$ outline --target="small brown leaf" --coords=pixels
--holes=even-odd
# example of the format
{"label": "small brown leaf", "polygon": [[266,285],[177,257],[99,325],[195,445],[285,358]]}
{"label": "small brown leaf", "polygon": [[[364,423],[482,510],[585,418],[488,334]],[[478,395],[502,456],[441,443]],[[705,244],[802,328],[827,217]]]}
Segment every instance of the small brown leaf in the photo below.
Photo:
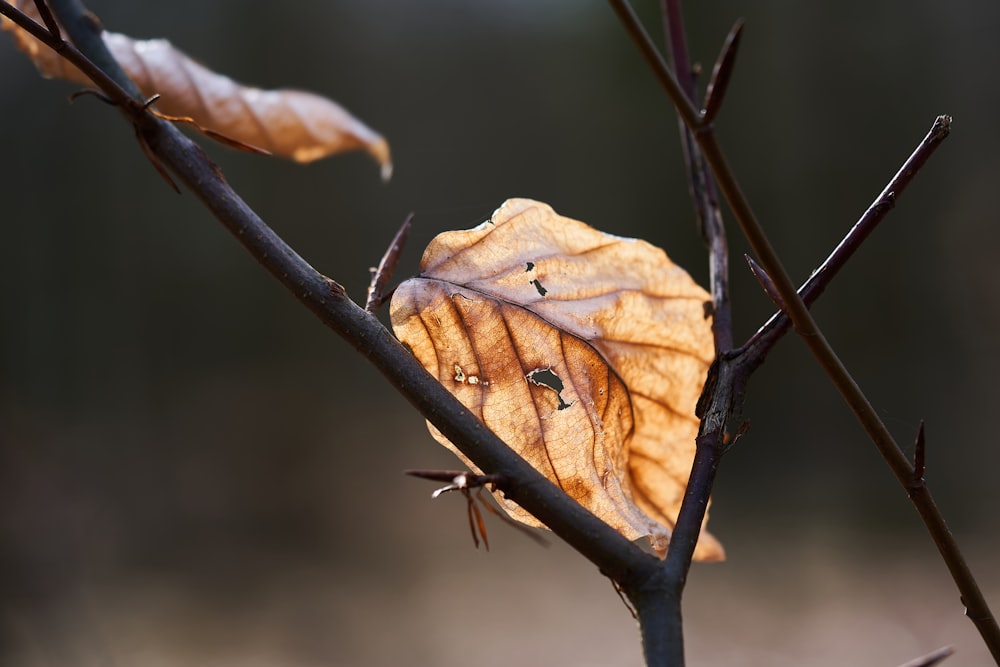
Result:
{"label": "small brown leaf", "polygon": [[[663,554],[682,501],[694,453],[698,422],[693,412],[713,355],[712,332],[702,307],[709,295],[659,249],[642,241],[611,236],[555,213],[548,205],[525,199],[510,199],[488,221],[473,229],[443,233],[433,240],[423,255],[420,275],[399,285],[391,301],[391,321],[396,333],[423,365],[502,439],[545,476],[629,539],[646,538]],[[703,530],[695,555],[699,560],[720,560],[725,554],[716,539]],[[496,498],[511,516],[531,526],[542,524],[510,500]],[[432,435],[472,467],[445,437],[428,423]]]}
{"label": "small brown leaf", "polygon": [[[387,141],[333,101],[309,92],[288,89],[268,90],[244,86],[195,62],[164,39],[134,40],[124,35],[104,31],[103,35],[106,45],[128,75],[146,96],[160,95],[155,108],[168,116],[190,118],[197,128],[300,162],[310,162],[336,153],[359,149],[365,150],[381,165],[383,178],[388,179],[393,168]],[[62,79],[85,85],[92,85],[88,77],[8,19],[3,18],[3,29],[11,32],[18,47],[32,60],[43,76]],[[12,3],[26,14],[41,22],[33,2],[23,0]]]}

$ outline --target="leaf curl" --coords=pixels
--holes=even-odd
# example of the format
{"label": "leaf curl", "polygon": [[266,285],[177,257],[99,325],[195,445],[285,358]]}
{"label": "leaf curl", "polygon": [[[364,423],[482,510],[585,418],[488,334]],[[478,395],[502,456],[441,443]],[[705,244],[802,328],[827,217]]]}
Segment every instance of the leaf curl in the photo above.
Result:
{"label": "leaf curl", "polygon": [[[420,275],[399,285],[390,307],[393,329],[425,367],[515,451],[568,494],[631,540],[646,536],[656,550],[663,554],[679,510],[693,459],[698,423],[693,413],[713,355],[711,329],[703,307],[710,296],[659,249],[642,241],[612,236],[556,213],[549,205],[526,199],[509,199],[485,222],[474,229],[442,233],[431,242],[422,258]],[[717,561],[725,556],[719,541],[703,530],[694,558]],[[498,503],[515,519],[536,527],[542,524],[513,502],[498,496]],[[444,436],[428,423],[432,436],[474,467]]]}
{"label": "leaf curl", "polygon": [[[103,38],[110,51],[146,97],[157,95],[156,109],[166,115],[192,121],[196,128],[299,162],[306,163],[337,153],[361,149],[369,153],[381,166],[383,179],[388,179],[392,171],[390,149],[386,140],[335,102],[310,92],[288,89],[267,90],[242,85],[194,61],[164,39],[136,40],[121,34],[104,31]],[[2,18],[3,29],[11,32],[16,44],[33,62],[43,76],[88,85],[92,83],[86,75],[8,19]],[[23,0],[12,4],[40,23],[34,3]]]}

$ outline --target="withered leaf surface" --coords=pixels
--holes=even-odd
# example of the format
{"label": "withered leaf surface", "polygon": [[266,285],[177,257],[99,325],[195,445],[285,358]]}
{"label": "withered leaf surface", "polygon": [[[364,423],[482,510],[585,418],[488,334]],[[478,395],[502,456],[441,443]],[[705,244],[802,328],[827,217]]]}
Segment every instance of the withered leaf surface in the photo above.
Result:
{"label": "withered leaf surface", "polygon": [[[692,463],[698,424],[694,412],[713,354],[712,334],[703,306],[710,296],[659,249],[645,242],[608,235],[557,214],[548,205],[527,199],[510,199],[478,228],[443,233],[434,239],[423,254],[420,276],[401,283],[391,301],[391,319],[394,330],[420,362],[507,444],[558,486],[629,539],[648,537],[655,550],[663,553],[680,507]],[[717,539],[703,531],[694,557],[701,560],[721,560],[725,555]],[[513,518],[535,527],[542,524],[510,500],[496,498]],[[428,423],[432,436],[477,470],[441,433]]]}
{"label": "withered leaf surface", "polygon": [[[391,175],[392,167],[389,147],[386,140],[333,101],[309,92],[288,89],[266,90],[242,85],[197,63],[163,39],[135,40],[124,35],[105,31],[102,38],[124,70],[146,96],[160,95],[154,108],[165,115],[191,119],[199,128],[298,162],[309,162],[340,152],[363,149],[378,162],[386,179]],[[93,84],[86,75],[3,16],[3,28],[12,33],[18,47],[29,56],[43,76],[88,85]],[[21,0],[11,3],[40,23],[34,2]]]}

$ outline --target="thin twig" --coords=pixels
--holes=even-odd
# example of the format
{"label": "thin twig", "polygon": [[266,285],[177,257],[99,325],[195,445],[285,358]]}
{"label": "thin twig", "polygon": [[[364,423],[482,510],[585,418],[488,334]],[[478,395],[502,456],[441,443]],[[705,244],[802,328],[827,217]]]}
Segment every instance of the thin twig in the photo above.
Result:
{"label": "thin twig", "polygon": [[[652,70],[658,81],[668,92],[669,96],[682,120],[693,131],[697,131],[701,122],[701,114],[692,101],[694,97],[689,98],[669,67],[665,62],[629,3],[625,0],[608,0],[643,57]],[[690,67],[680,70],[690,76]]]}
{"label": "thin twig", "polygon": [[[432,498],[436,498],[445,493],[453,491],[461,491],[468,502],[469,523],[472,530],[474,543],[478,549],[478,539],[473,522],[473,513],[487,551],[490,549],[483,519],[474,501],[478,499],[485,509],[501,520],[529,537],[541,546],[548,547],[548,542],[531,528],[511,518],[505,513],[493,506],[483,495],[483,489],[488,485],[494,487],[506,485],[506,480],[499,475],[489,474],[476,474],[469,471],[439,470],[404,470],[405,474],[425,479],[448,482],[446,486],[439,488],[432,493]],[[471,489],[478,489],[475,497],[471,493]]]}
{"label": "thin twig", "polygon": [[[806,304],[813,303],[868,237],[885,218],[916,175],[950,133],[951,118],[947,116],[938,116],[927,134],[872,203],[830,255],[799,289],[799,293]],[[767,353],[788,330],[791,321],[780,309],[758,330],[745,346],[758,348],[755,354],[758,363],[763,361]]]}

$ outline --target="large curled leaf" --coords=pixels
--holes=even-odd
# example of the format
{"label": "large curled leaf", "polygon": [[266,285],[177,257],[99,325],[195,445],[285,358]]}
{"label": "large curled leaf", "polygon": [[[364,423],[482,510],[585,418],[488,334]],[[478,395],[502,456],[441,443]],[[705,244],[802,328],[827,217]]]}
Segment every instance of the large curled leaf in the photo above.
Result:
{"label": "large curled leaf", "polygon": [[[654,548],[663,553],[680,507],[692,463],[698,424],[694,411],[714,351],[705,305],[710,296],[659,249],[642,241],[608,235],[555,213],[548,205],[525,199],[510,199],[486,222],[470,230],[443,233],[433,240],[423,255],[420,275],[399,285],[391,302],[391,321],[396,333],[423,365],[502,439],[545,476],[629,539],[648,537]],[[701,560],[719,560],[725,556],[719,541],[703,531],[694,556]],[[511,516],[531,526],[542,524],[507,498],[497,500]],[[431,434],[475,469],[430,423]]]}
{"label": "large curled leaf", "polygon": [[[244,86],[197,63],[163,39],[135,40],[124,35],[104,31],[103,36],[106,45],[124,70],[146,96],[160,95],[154,107],[164,115],[191,118],[200,128],[299,162],[310,162],[335,153],[359,149],[365,150],[381,165],[384,178],[388,178],[392,169],[389,147],[386,140],[333,101],[309,92],[288,89],[268,90]],[[92,84],[88,77],[8,19],[1,17],[4,29],[12,33],[18,47],[29,56],[44,77],[64,79],[84,85]],[[33,2],[21,0],[12,3],[24,13],[41,22]]]}

